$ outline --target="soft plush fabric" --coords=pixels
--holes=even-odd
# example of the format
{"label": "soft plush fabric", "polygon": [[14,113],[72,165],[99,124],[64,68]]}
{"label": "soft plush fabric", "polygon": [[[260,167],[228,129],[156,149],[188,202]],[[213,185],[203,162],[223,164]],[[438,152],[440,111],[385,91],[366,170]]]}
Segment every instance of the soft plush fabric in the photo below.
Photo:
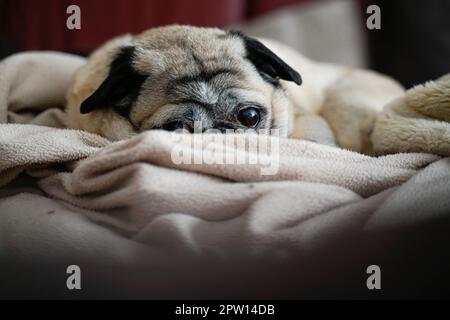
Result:
{"label": "soft plush fabric", "polygon": [[379,154],[402,152],[426,152],[446,156],[450,156],[450,73],[434,81],[430,81],[422,85],[417,85],[406,92],[405,96],[395,100],[387,105],[377,119],[371,137],[375,152]]}
{"label": "soft plush fabric", "polygon": [[107,145],[108,141],[98,136],[76,130],[56,129],[65,127],[65,114],[63,110],[65,99],[65,91],[75,70],[83,64],[84,59],[76,56],[66,54],[47,52],[31,52],[12,56],[0,63],[0,187],[8,183],[24,170],[49,164],[60,164],[84,158],[93,153],[103,146]]}
{"label": "soft plush fabric", "polygon": [[[222,135],[193,135],[156,131],[143,133],[131,139],[115,143],[85,132],[63,129],[64,115],[57,107],[64,104],[64,90],[73,72],[82,61],[75,57],[51,53],[14,56],[0,64],[0,117],[0,181],[5,186],[0,191],[0,260],[8,262],[1,266],[13,265],[13,275],[21,267],[44,263],[42,279],[58,277],[60,265],[78,264],[91,271],[89,283],[97,289],[100,296],[114,292],[142,297],[194,297],[229,294],[256,297],[289,297],[289,286],[267,291],[257,289],[276,284],[279,275],[287,282],[294,281],[305,295],[312,288],[325,288],[337,282],[342,270],[352,262],[357,272],[364,272],[369,260],[364,254],[372,251],[380,254],[379,261],[393,262],[392,248],[405,238],[413,245],[411,229],[432,224],[449,227],[450,159],[427,153],[399,153],[377,157],[371,157],[338,148],[306,141],[253,135],[244,136],[251,143],[234,145],[230,140],[220,144]],[[255,155],[247,146],[268,143],[273,152],[262,157],[266,164],[224,165],[212,161],[230,154],[243,161]],[[38,188],[24,189],[10,183],[23,169],[37,181]],[[183,163],[173,160],[184,153],[207,160],[202,164]],[[48,91],[45,79],[53,79],[59,85]],[[7,123],[22,120],[25,110],[32,110],[24,124]],[[207,263],[200,266],[194,262],[197,258]],[[361,250],[348,251],[356,245],[362,245]],[[333,270],[326,269],[332,262],[337,264]],[[222,268],[219,277],[214,267]]]}
{"label": "soft plush fabric", "polygon": [[[233,147],[234,140],[226,141],[220,136],[209,135],[203,136],[175,134],[161,131],[152,131],[107,147],[77,165],[73,172],[56,174],[40,181],[39,185],[47,194],[83,208],[104,212],[95,218],[127,230],[138,230],[158,216],[174,213],[182,213],[191,219],[201,218],[210,221],[235,220],[234,228],[240,229],[239,219],[247,219],[247,215],[262,217],[261,222],[255,223],[255,228],[281,223],[285,224],[292,217],[322,212],[349,202],[358,201],[404,183],[422,168],[440,157],[426,154],[404,154],[374,158],[347,151],[299,140],[271,138],[267,145],[275,147],[279,143],[279,155],[268,156],[263,165],[247,164],[216,164],[214,159],[224,159],[235,154],[243,162],[251,156],[251,151],[245,152],[244,146]],[[203,164],[184,163],[174,164],[174,154],[186,154],[193,159],[203,159]],[[259,143],[266,137],[256,136],[247,138],[247,146]],[[223,146],[222,142],[230,142]]]}
{"label": "soft plush fabric", "polygon": [[[213,185],[212,178],[189,172],[178,172],[195,182],[207,182],[215,187],[210,194],[201,185],[189,191],[186,180],[168,183],[178,171],[166,169],[167,177],[156,176],[138,190],[129,190],[127,207],[119,210],[120,200],[114,203],[114,193],[125,194],[123,189],[101,198],[94,195],[74,196],[61,189],[61,197],[87,204],[92,196],[96,205],[117,209],[89,211],[30,191],[18,193],[11,188],[4,188],[0,203],[0,270],[4,276],[0,293],[7,297],[88,297],[183,298],[366,297],[393,296],[400,289],[400,297],[439,296],[435,289],[445,286],[446,252],[447,247],[450,205],[450,161],[444,158],[421,170],[405,183],[364,198],[348,189],[331,185],[298,181],[255,183],[257,192],[247,183],[234,184],[217,179]],[[77,294],[65,290],[65,268],[72,264],[80,265],[83,274],[83,291]],[[369,292],[365,287],[366,267],[372,263],[382,267],[382,293]],[[163,173],[165,169],[143,165],[129,168],[138,174],[157,172]],[[70,181],[71,177],[62,175],[42,183],[55,192],[57,183]],[[224,205],[232,198],[244,200],[228,208]],[[194,207],[197,202],[204,205],[193,212],[180,209]],[[423,280],[434,285],[434,289],[423,290]],[[218,188],[227,192],[217,199]],[[202,200],[193,194],[200,189]],[[398,268],[394,278],[389,277]],[[11,269],[3,271],[10,263]]]}

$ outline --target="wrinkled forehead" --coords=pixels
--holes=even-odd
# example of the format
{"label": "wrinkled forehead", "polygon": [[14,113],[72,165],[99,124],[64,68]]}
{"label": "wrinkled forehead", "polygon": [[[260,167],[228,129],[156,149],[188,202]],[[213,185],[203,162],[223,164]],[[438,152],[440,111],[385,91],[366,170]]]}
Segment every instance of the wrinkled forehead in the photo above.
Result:
{"label": "wrinkled forehead", "polygon": [[175,33],[167,35],[162,40],[158,37],[144,37],[136,40],[136,47],[133,64],[136,69],[157,77],[162,74],[167,78],[173,80],[203,73],[207,75],[220,70],[228,71],[235,74],[246,70],[242,63],[246,53],[245,47],[241,40],[233,37],[229,37],[224,33],[206,32],[205,34],[196,32],[192,34],[179,34]]}
{"label": "wrinkled forehead", "polygon": [[240,99],[244,97],[250,101],[254,101],[263,104],[266,97],[262,92],[266,92],[267,84],[259,78],[256,70],[245,58],[245,47],[239,39],[218,35],[211,35],[210,42],[203,38],[186,41],[177,39],[169,46],[166,41],[159,44],[146,39],[147,47],[137,46],[133,63],[134,69],[149,76],[144,86],[148,92],[158,91],[160,96],[165,96],[170,102],[195,101],[201,103],[215,104],[220,103],[220,99]]}

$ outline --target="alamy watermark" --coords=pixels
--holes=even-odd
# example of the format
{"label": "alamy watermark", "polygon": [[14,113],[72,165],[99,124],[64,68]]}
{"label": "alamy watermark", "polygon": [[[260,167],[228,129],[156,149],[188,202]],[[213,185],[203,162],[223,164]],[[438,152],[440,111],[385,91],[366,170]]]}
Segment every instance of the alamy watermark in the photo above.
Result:
{"label": "alamy watermark", "polygon": [[81,268],[77,265],[69,265],[66,270],[66,273],[69,274],[66,281],[66,285],[67,289],[72,290],[81,290]]}
{"label": "alamy watermark", "polygon": [[66,12],[69,15],[66,21],[66,25],[67,29],[72,30],[80,30],[81,28],[81,10],[79,6],[77,5],[71,5],[67,7]]}
{"label": "alamy watermark", "polygon": [[377,265],[371,265],[367,267],[366,272],[366,273],[370,275],[367,279],[366,281],[366,285],[369,290],[380,290],[381,288],[381,268]]}
{"label": "alamy watermark", "polygon": [[[81,30],[81,8],[77,5],[71,5],[66,8],[66,13],[69,15],[66,21],[66,27],[70,30]],[[366,21],[366,27],[370,30],[381,29],[381,8],[377,5],[369,5],[366,10],[366,14],[370,14]]]}
{"label": "alamy watermark", "polygon": [[[81,268],[77,265],[69,265],[66,269],[66,273],[69,275],[66,280],[66,285],[67,289],[72,290],[81,290]],[[366,285],[367,289],[372,290],[381,290],[381,268],[377,265],[369,265],[366,269],[366,274],[369,275],[366,281]]]}
{"label": "alamy watermark", "polygon": [[[272,129],[269,135],[269,131],[259,131],[258,134],[253,129],[241,130],[226,129],[225,132],[215,129],[202,130],[200,123],[194,125],[195,131],[191,134],[179,135],[175,145],[171,151],[171,160],[175,165],[184,164],[193,165],[200,164],[213,165],[211,164],[224,165],[253,165],[258,166],[261,175],[274,175],[278,172],[280,163],[280,154],[279,139],[280,133],[278,129]],[[175,132],[182,133],[184,130],[176,130]]]}
{"label": "alamy watermark", "polygon": [[379,6],[375,5],[371,5],[367,7],[366,12],[366,13],[371,15],[366,19],[366,27],[370,30],[379,29],[377,30],[381,29],[381,10]]}

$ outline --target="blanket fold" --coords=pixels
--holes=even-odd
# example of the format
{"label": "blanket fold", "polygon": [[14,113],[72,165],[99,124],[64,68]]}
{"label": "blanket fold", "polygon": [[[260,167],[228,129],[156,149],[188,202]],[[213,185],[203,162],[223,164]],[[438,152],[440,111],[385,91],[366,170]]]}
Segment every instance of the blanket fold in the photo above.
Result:
{"label": "blanket fold", "polygon": [[[280,212],[274,203],[280,201],[272,194],[278,194],[280,199],[285,198],[287,205],[283,210],[294,214],[302,205],[312,211],[326,211],[328,200],[336,206],[342,196],[347,195],[353,200],[370,196],[403,183],[423,167],[440,158],[434,155],[418,154],[407,154],[374,158],[306,141],[295,141],[287,139],[269,138],[273,143],[280,143],[279,158],[273,159],[276,170],[273,175],[261,175],[262,165],[213,163],[215,159],[226,159],[228,150],[245,152],[229,145],[224,147],[218,142],[223,142],[220,135],[205,135],[199,136],[158,131],[152,131],[137,136],[129,140],[113,144],[78,164],[72,173],[60,173],[39,181],[39,186],[49,194],[83,208],[108,212],[126,212],[126,215],[112,214],[115,218],[129,225],[125,229],[138,229],[156,216],[173,212],[182,212],[213,221],[228,219],[244,214],[254,202],[264,202],[263,199],[272,199],[263,206],[267,212]],[[175,148],[190,154],[192,158],[203,157],[204,163],[200,164],[185,163],[175,164],[172,157]],[[265,138],[257,135],[250,137],[253,143]],[[312,206],[304,205],[306,193]],[[193,149],[195,139],[200,139],[199,147]],[[207,150],[217,150],[213,155]],[[305,185],[309,191],[305,193]]]}
{"label": "blanket fold", "polygon": [[65,102],[65,93],[73,74],[84,62],[83,58],[72,55],[53,52],[31,52],[13,55],[0,63],[0,187],[9,183],[23,171],[27,169],[38,168],[43,165],[58,164],[83,159],[109,143],[106,139],[89,133],[77,130],[59,129],[65,127],[65,114],[63,110]]}

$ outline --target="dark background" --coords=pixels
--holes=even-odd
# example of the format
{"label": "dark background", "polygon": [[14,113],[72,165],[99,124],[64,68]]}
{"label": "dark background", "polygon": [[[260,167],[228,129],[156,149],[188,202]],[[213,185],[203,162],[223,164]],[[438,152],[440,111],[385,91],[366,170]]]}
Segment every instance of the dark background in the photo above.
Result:
{"label": "dark background", "polygon": [[434,79],[450,71],[450,0],[367,0],[367,2],[380,5],[382,16],[382,28],[373,32],[368,32],[369,46],[368,50],[372,68],[392,76],[408,87],[425,81]]}
{"label": "dark background", "polygon": [[[250,19],[288,5],[309,2],[307,0],[159,0],[15,0],[0,0],[1,23],[0,28],[2,36],[18,49],[27,50],[54,50],[84,53],[88,53],[109,38],[125,33],[137,33],[148,28],[169,24],[187,24],[212,27],[224,27]],[[71,4],[77,4],[82,10],[82,29],[75,32],[65,28],[67,16],[66,9]]]}
{"label": "dark background", "polygon": [[[25,50],[57,50],[86,55],[106,40],[114,36],[128,32],[137,33],[147,28],[174,23],[220,27],[224,28],[250,20],[289,6],[307,5],[322,0],[137,0],[0,0],[0,59],[14,52]],[[328,0],[332,1],[357,1],[361,10],[361,16],[365,19],[367,5],[378,4],[381,9],[382,30],[366,30],[364,21],[360,21],[367,38],[369,67],[392,76],[401,82],[407,87],[436,78],[450,71],[450,0]],[[67,16],[66,9],[71,3],[80,6],[82,13],[82,30],[69,30],[65,28]]]}

